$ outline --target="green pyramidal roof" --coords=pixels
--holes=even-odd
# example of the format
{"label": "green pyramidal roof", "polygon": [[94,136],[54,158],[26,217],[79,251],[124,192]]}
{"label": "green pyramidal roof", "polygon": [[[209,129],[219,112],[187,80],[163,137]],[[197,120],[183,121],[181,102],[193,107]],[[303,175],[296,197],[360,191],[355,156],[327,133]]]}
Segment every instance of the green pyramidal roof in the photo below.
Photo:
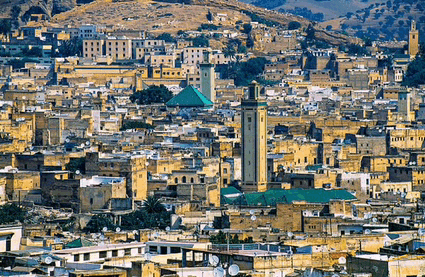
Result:
{"label": "green pyramidal roof", "polygon": [[188,86],[184,89],[178,94],[171,99],[165,104],[169,107],[209,107],[213,106],[213,104],[209,99],[193,86]]}
{"label": "green pyramidal roof", "polygon": [[83,238],[79,238],[66,244],[65,248],[78,248],[82,247],[95,246],[95,244]]}

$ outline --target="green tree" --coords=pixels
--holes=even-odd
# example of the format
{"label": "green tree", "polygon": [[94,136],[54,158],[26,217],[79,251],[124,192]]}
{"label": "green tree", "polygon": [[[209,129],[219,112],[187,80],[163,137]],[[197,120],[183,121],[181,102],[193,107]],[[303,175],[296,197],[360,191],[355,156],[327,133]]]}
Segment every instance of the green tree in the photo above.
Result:
{"label": "green tree", "polygon": [[171,43],[176,41],[174,37],[169,33],[163,33],[159,35],[156,38],[156,39],[161,40],[163,40],[168,43]]}
{"label": "green tree", "polygon": [[134,103],[134,102],[141,105],[149,105],[155,103],[165,103],[170,100],[173,96],[172,92],[168,90],[168,88],[161,84],[160,86],[153,85],[148,88],[141,91],[136,92],[130,96],[130,100]]}
{"label": "green tree", "polygon": [[110,230],[112,230],[116,227],[115,226],[109,218],[109,217],[102,215],[94,215],[90,220],[86,226],[83,230],[84,231],[90,233],[97,233],[101,231],[104,227],[106,227]]}
{"label": "green tree", "polygon": [[150,124],[144,122],[138,121],[128,121],[124,123],[120,130],[123,131],[130,129],[154,129],[154,126]]}
{"label": "green tree", "polygon": [[16,221],[23,222],[27,213],[26,211],[14,204],[5,204],[7,205],[0,206],[0,224],[7,224],[12,223]]}
{"label": "green tree", "polygon": [[417,86],[425,84],[425,45],[421,43],[420,47],[420,51],[419,52],[413,61],[409,64],[402,83],[403,86],[417,87]]}
{"label": "green tree", "polygon": [[122,217],[121,226],[125,229],[143,229],[147,228],[151,229],[156,228],[164,229],[171,224],[171,213],[167,211],[164,206],[157,197],[149,196],[144,202],[142,208]]}
{"label": "green tree", "polygon": [[42,57],[43,55],[42,49],[39,47],[32,47],[30,50],[28,46],[27,48],[22,49],[22,56],[25,57]]}
{"label": "green tree", "polygon": [[69,164],[68,162],[65,166],[66,170],[70,171],[75,173],[78,169],[79,170],[81,174],[85,174],[85,165],[86,161],[85,157],[81,157],[79,158],[71,158]]}
{"label": "green tree", "polygon": [[0,33],[3,34],[9,34],[11,32],[12,26],[11,21],[8,19],[1,19],[0,22]]}
{"label": "green tree", "polygon": [[37,62],[37,60],[32,59],[28,58],[25,58],[21,59],[16,59],[10,60],[5,64],[10,65],[12,65],[13,69],[18,69],[23,68],[25,67],[25,63],[30,63]]}
{"label": "green tree", "polygon": [[225,234],[220,230],[218,234],[216,235],[211,235],[210,238],[210,242],[214,244],[223,244],[227,243],[227,238]]}
{"label": "green tree", "polygon": [[247,34],[250,34],[252,30],[252,25],[249,23],[247,23],[243,25],[243,32]]}
{"label": "green tree", "polygon": [[300,28],[301,28],[301,24],[299,22],[295,21],[290,21],[292,22],[289,22],[288,26],[288,30],[296,30]]}
{"label": "green tree", "polygon": [[21,12],[21,7],[17,5],[13,6],[10,13],[12,18],[12,22],[13,26],[17,28],[19,25],[19,16]]}
{"label": "green tree", "polygon": [[65,41],[59,46],[58,51],[59,56],[63,57],[78,56],[82,56],[83,48],[83,43],[82,39],[78,37],[74,37],[74,38]]}
{"label": "green tree", "polygon": [[146,212],[151,213],[159,213],[165,211],[165,209],[164,205],[160,202],[159,198],[153,196],[149,196],[143,203],[143,208]]}
{"label": "green tree", "polygon": [[193,39],[193,46],[196,47],[209,47],[209,40],[204,36],[206,35],[202,35],[200,36],[199,36]]}

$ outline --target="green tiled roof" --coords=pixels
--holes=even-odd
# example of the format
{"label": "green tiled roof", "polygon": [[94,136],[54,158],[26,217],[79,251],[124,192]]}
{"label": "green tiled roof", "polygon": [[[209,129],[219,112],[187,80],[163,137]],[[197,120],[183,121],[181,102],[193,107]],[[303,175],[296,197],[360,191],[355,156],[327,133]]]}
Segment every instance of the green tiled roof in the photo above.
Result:
{"label": "green tiled roof", "polygon": [[178,94],[171,99],[165,104],[169,107],[209,107],[213,106],[213,104],[206,96],[202,94],[199,90],[192,86],[188,86],[184,89]]}
{"label": "green tiled roof", "polygon": [[327,203],[333,200],[356,200],[355,196],[345,190],[336,190],[314,189],[293,189],[289,190],[277,189],[273,189],[265,192],[257,192],[244,194],[237,198],[229,198],[222,194],[222,204],[246,205],[251,206],[276,206],[276,204],[281,203],[289,204],[298,201],[305,201],[308,203]]}
{"label": "green tiled roof", "polygon": [[237,194],[242,192],[239,191],[239,190],[232,186],[230,186],[226,188],[221,188],[220,193],[221,191],[221,195]]}
{"label": "green tiled roof", "polygon": [[65,245],[65,248],[78,248],[91,246],[95,246],[95,244],[85,239],[79,238],[73,241],[72,241]]}

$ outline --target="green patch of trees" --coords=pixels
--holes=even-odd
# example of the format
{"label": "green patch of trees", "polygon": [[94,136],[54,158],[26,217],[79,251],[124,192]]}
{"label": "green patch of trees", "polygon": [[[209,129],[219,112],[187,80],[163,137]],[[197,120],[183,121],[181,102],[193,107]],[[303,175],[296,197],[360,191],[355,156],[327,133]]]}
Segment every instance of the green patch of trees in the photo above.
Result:
{"label": "green patch of trees", "polygon": [[298,22],[296,21],[293,21],[289,22],[288,26],[288,30],[296,30],[300,28],[301,26],[302,25]]}
{"label": "green patch of trees", "polygon": [[79,173],[85,174],[85,165],[86,161],[85,157],[81,157],[79,158],[71,158],[69,164],[68,162],[65,166],[66,170],[70,171],[75,173],[78,169],[81,172]]}
{"label": "green patch of trees", "polygon": [[160,86],[153,85],[148,88],[141,91],[136,92],[130,96],[130,100],[134,103],[134,102],[141,105],[149,105],[155,103],[165,103],[170,100],[173,96],[172,92],[168,90],[168,88],[161,84]]}
{"label": "green patch of trees", "polygon": [[253,243],[252,237],[249,237],[243,240],[240,240],[237,234],[232,235],[227,235],[221,231],[218,231],[220,232],[216,235],[211,235],[210,238],[210,242],[214,244],[226,244],[228,239],[230,244]]}
{"label": "green patch of trees", "polygon": [[171,213],[167,211],[164,206],[159,199],[153,196],[150,196],[144,201],[142,209],[133,212],[129,214],[122,217],[121,223],[121,227],[128,230],[139,229],[144,229],[148,228],[152,229],[155,228],[164,229],[168,226],[170,226],[171,220]]}
{"label": "green patch of trees", "polygon": [[424,85],[425,83],[425,45],[421,43],[420,51],[414,60],[409,64],[405,75],[403,79],[402,85],[412,87],[416,87],[420,85]]}
{"label": "green patch of trees", "polygon": [[121,128],[121,131],[124,131],[130,129],[154,129],[154,126],[150,124],[144,122],[138,121],[126,121]]}
{"label": "green patch of trees", "polygon": [[177,40],[169,33],[163,33],[159,35],[155,38],[159,40],[164,40],[165,42],[170,43],[174,42]]}
{"label": "green patch of trees", "polygon": [[0,206],[0,224],[8,224],[13,223],[16,221],[23,222],[27,214],[27,212],[21,208],[14,204],[5,204],[7,205]]}
{"label": "green patch of trees", "polygon": [[245,62],[237,62],[229,63],[228,65],[224,65],[217,68],[223,78],[228,79],[234,79],[235,85],[240,86],[246,86],[256,79],[259,79],[258,76],[260,74],[264,71],[265,64],[269,63],[265,58],[259,57],[261,58],[254,58],[249,60]]}

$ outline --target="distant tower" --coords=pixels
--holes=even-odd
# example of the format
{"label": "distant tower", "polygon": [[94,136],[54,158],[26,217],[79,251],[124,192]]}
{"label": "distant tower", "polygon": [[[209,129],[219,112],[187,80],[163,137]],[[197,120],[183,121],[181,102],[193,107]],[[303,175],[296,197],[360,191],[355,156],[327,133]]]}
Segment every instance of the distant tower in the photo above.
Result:
{"label": "distant tower", "polygon": [[400,91],[398,95],[398,116],[401,121],[411,121],[410,98],[410,93],[409,93],[406,91]]}
{"label": "distant tower", "polygon": [[215,101],[216,96],[215,87],[215,79],[214,64],[211,63],[210,57],[210,53],[206,50],[203,54],[204,59],[203,63],[200,64],[201,84],[200,89],[203,94],[214,103]]}
{"label": "distant tower", "polygon": [[260,89],[259,85],[255,81],[249,85],[248,99],[242,99],[241,107],[242,139],[242,183],[241,187],[243,191],[267,191],[267,102],[259,99]]}
{"label": "distant tower", "polygon": [[411,23],[411,28],[409,32],[408,52],[411,58],[414,58],[419,51],[419,32],[416,27],[416,23],[413,19]]}

